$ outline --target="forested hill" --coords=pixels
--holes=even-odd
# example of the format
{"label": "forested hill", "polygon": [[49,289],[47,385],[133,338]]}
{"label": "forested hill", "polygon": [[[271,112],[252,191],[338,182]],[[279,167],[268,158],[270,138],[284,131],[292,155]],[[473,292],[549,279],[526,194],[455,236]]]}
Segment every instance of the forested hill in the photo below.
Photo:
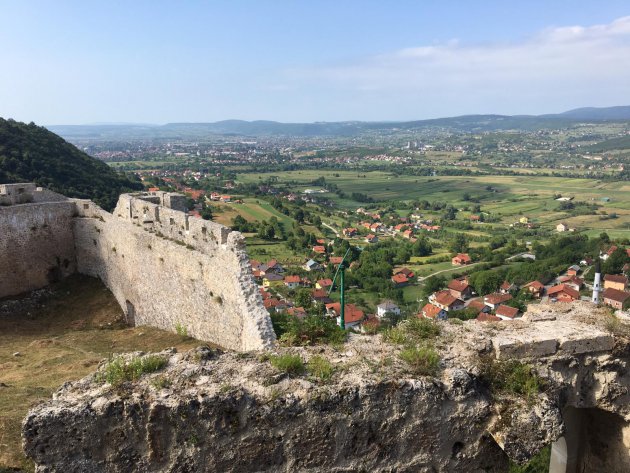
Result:
{"label": "forested hill", "polygon": [[142,185],[112,170],[108,165],[89,156],[57,135],[40,126],[0,118],[0,183],[21,182],[32,182],[70,197],[89,198],[104,208],[111,211],[114,207],[120,193],[141,189]]}

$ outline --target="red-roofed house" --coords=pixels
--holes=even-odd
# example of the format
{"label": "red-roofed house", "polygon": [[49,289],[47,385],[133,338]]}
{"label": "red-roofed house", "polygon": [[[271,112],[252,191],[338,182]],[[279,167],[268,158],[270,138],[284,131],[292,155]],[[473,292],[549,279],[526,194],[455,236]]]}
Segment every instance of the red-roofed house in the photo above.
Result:
{"label": "red-roofed house", "polygon": [[573,265],[568,268],[567,273],[568,276],[577,276],[581,269],[579,266],[580,265]]}
{"label": "red-roofed house", "polygon": [[407,285],[409,282],[409,278],[402,273],[399,273],[394,275],[391,278],[392,281],[396,286],[401,287]]}
{"label": "red-roofed house", "polygon": [[467,282],[455,279],[450,281],[447,287],[451,294],[455,297],[462,300],[466,300],[472,296],[472,288]]}
{"label": "red-roofed house", "polygon": [[519,311],[518,309],[510,306],[505,305],[501,305],[495,310],[495,315],[503,320],[512,320],[518,315]]}
{"label": "red-roofed house", "polygon": [[266,273],[264,274],[273,273],[279,274],[284,272],[284,268],[282,266],[276,259],[273,259],[269,261],[264,265],[259,268],[265,272]]}
{"label": "red-roofed house", "polygon": [[301,280],[300,276],[296,275],[289,275],[291,276],[286,276],[284,279],[284,285],[290,289],[295,289],[299,287],[301,282]]}
{"label": "red-roofed house", "polygon": [[307,313],[304,308],[300,307],[296,308],[292,307],[287,309],[287,313],[290,315],[300,318],[306,317]]}
{"label": "red-roofed house", "polygon": [[326,304],[333,302],[326,291],[324,290],[313,290],[312,295],[312,302],[315,304],[319,303]]}
{"label": "red-roofed house", "polygon": [[476,321],[483,322],[499,322],[502,320],[501,318],[491,314],[482,312],[477,316]]}
{"label": "red-roofed house", "polygon": [[515,292],[517,290],[517,286],[514,284],[507,281],[504,281],[501,285],[499,289],[502,294],[507,294]]}
{"label": "red-roofed house", "polygon": [[464,301],[455,297],[447,290],[443,290],[435,293],[429,297],[430,302],[446,311],[455,311],[463,309],[465,305]]}
{"label": "red-roofed house", "polygon": [[614,245],[613,245],[609,247],[609,248],[606,252],[600,255],[600,258],[605,261],[618,249],[618,247]]}
{"label": "red-roofed house", "polygon": [[452,259],[452,264],[455,265],[466,265],[471,263],[472,261],[469,255],[465,253],[459,253],[454,257]]}
{"label": "red-roofed house", "polygon": [[321,279],[316,282],[316,288],[319,289],[327,290],[333,285],[333,281],[331,279],[327,278],[325,279]]}
{"label": "red-roofed house", "polygon": [[484,299],[485,304],[495,310],[502,304],[507,301],[512,299],[512,294],[493,293],[485,296]]}
{"label": "red-roofed house", "polygon": [[548,296],[559,301],[564,302],[571,302],[579,299],[579,292],[565,284],[559,284],[554,286],[547,291]]}
{"label": "red-roofed house", "polygon": [[342,263],[343,257],[339,256],[331,256],[329,260],[331,264],[338,265]]}
{"label": "red-roofed house", "polygon": [[402,268],[396,269],[392,272],[395,274],[403,274],[408,278],[410,279],[414,277],[414,275],[413,271],[408,268],[404,267]]}
{"label": "red-roofed house", "polygon": [[190,188],[189,189],[188,187],[184,189],[184,193],[188,195],[194,200],[199,200],[200,198],[201,197],[205,195],[205,191],[203,190],[198,190]]}
{"label": "red-roofed house", "polygon": [[[353,327],[360,324],[364,317],[364,312],[358,308],[353,304],[345,304],[344,317],[345,328]],[[341,304],[339,302],[326,304],[327,313],[331,316],[336,317],[338,325],[340,321]]]}
{"label": "red-roofed house", "polygon": [[447,318],[447,312],[443,309],[431,303],[427,303],[421,310],[421,313],[417,315],[420,316],[431,319],[435,319],[442,320]]}
{"label": "red-roofed house", "polygon": [[606,289],[610,288],[619,290],[620,291],[626,291],[628,287],[628,278],[624,275],[620,275],[604,274],[604,288]]}
{"label": "red-roofed house", "polygon": [[485,303],[480,297],[469,302],[468,306],[466,307],[469,309],[473,309],[479,312],[484,312],[489,313],[491,310],[491,308],[485,304]]}
{"label": "red-roofed house", "polygon": [[572,276],[566,281],[565,282],[566,285],[578,291],[582,289],[582,288],[584,284],[584,280],[576,276]]}
{"label": "red-roofed house", "polygon": [[543,296],[544,292],[544,285],[540,282],[536,280],[533,281],[524,285],[524,288],[526,288],[534,298],[540,298]]}
{"label": "red-roofed house", "polygon": [[616,309],[622,310],[628,307],[628,305],[630,302],[630,293],[616,289],[608,288],[604,290],[602,295],[604,304],[608,305]]}
{"label": "red-roofed house", "polygon": [[378,242],[378,238],[376,235],[372,234],[368,234],[365,239],[366,242],[372,244],[372,243],[376,243]]}
{"label": "red-roofed house", "polygon": [[314,246],[312,251],[318,254],[325,254],[326,252],[326,250],[324,246]]}
{"label": "red-roofed house", "polygon": [[344,236],[349,237],[355,237],[358,232],[359,231],[355,228],[351,227],[347,228],[344,228],[342,232]]}

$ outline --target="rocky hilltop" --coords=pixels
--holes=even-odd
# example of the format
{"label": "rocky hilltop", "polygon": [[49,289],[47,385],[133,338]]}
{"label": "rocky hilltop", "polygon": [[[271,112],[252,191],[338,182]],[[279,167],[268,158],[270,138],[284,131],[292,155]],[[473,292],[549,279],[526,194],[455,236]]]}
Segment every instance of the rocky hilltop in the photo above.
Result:
{"label": "rocky hilltop", "polygon": [[[421,376],[399,357],[401,348],[378,336],[352,335],[344,347],[277,348],[269,352],[225,353],[203,348],[184,353],[166,352],[159,355],[166,366],[135,381],[113,384],[105,378],[106,363],[93,375],[62,387],[50,401],[34,408],[23,422],[23,447],[40,472],[63,472],[280,471],[336,472],[375,471],[400,472],[507,471],[509,461],[524,462],[553,441],[552,471],[630,471],[630,391],[628,323],[589,303],[559,304],[534,306],[522,319],[508,323],[441,323],[435,345],[440,355],[440,367],[434,376]],[[309,365],[306,371],[277,369],[278,355],[297,354]],[[505,385],[514,373],[525,373],[525,384]],[[538,389],[521,389],[532,380]]]}

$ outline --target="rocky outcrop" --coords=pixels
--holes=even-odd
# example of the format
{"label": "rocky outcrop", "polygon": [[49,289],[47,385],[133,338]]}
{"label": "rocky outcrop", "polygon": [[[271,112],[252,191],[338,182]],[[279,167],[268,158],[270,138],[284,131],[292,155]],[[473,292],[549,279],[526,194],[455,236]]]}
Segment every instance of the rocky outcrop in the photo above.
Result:
{"label": "rocky outcrop", "polygon": [[[603,410],[625,425],[630,418],[628,362],[630,358],[624,326],[606,327],[611,317],[588,303],[566,312],[561,304],[541,308],[523,321],[492,324],[469,322],[462,325],[443,324],[437,346],[442,357],[439,377],[415,376],[398,356],[400,349],[374,337],[353,335],[341,352],[329,347],[277,348],[275,353],[297,353],[306,361],[323,356],[337,369],[327,381],[308,374],[289,376],[276,370],[269,362],[269,353],[240,354],[198,349],[184,354],[169,352],[167,368],[116,388],[98,381],[97,375],[64,385],[50,401],[33,409],[23,423],[24,450],[34,461],[39,472],[208,471],[248,472],[265,471],[353,472],[358,471],[432,471],[447,472],[506,471],[509,459],[522,462],[566,433],[565,413],[568,408]],[[524,349],[517,355],[532,365],[545,382],[544,390],[528,399],[514,392],[493,392],[484,378],[485,365],[500,362],[508,355],[501,348],[506,340],[520,339]],[[541,333],[554,329],[557,339],[553,353],[527,357],[527,344],[537,345]],[[596,464],[610,471],[625,471],[622,439],[615,458],[620,467],[597,463],[597,451],[582,459],[582,464]]]}

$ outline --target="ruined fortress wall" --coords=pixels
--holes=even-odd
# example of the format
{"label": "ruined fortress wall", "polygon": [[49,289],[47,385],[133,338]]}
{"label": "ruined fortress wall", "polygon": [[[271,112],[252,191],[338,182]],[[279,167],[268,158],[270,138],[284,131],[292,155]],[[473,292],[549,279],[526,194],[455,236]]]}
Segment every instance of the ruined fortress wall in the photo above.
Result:
{"label": "ruined fortress wall", "polygon": [[74,234],[79,272],[100,278],[112,292],[128,315],[129,322],[138,325],[150,325],[173,331],[178,327],[184,328],[190,336],[215,343],[223,347],[239,350],[259,349],[273,343],[274,335],[268,314],[264,308],[250,269],[242,236],[218,224],[197,219],[189,219],[187,215],[128,195],[122,195],[112,216],[89,201],[78,204],[79,217],[74,220]]}
{"label": "ruined fortress wall", "polygon": [[76,271],[76,263],[72,221],[76,212],[75,202],[67,201],[34,203],[8,206],[0,206],[0,297],[14,295],[43,287]]}
{"label": "ruined fortress wall", "polygon": [[122,195],[113,214],[108,213],[89,200],[70,199],[32,184],[2,185],[0,208],[0,297],[14,295],[43,287],[75,272],[99,277],[114,294],[132,324],[154,326],[169,330],[183,329],[191,336],[235,350],[255,350],[271,345],[275,338],[269,317],[254,281],[241,234],[219,224],[189,217],[185,212],[161,206],[165,204],[180,208],[185,202],[183,196],[161,192],[150,195]]}

